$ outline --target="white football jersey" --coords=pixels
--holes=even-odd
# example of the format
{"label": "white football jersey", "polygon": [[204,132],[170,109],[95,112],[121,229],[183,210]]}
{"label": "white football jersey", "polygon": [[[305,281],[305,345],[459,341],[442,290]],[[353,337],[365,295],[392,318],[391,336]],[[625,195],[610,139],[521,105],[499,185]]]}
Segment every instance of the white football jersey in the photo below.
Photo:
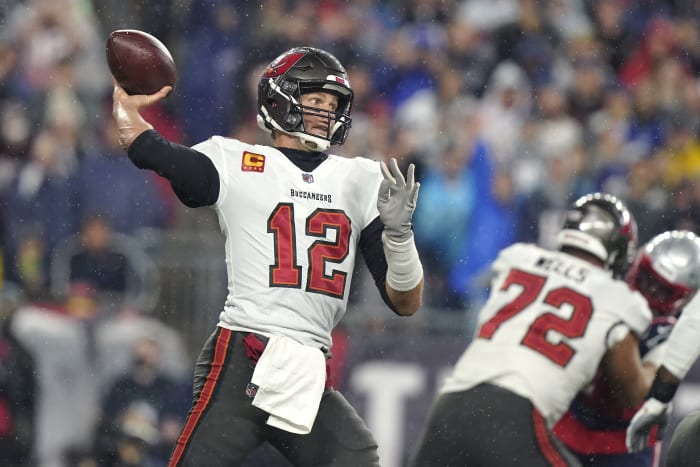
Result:
{"label": "white football jersey", "polygon": [[640,335],[651,321],[651,313],[643,297],[630,289],[624,281],[612,279],[610,272],[568,254],[543,249],[534,245],[519,243],[504,249],[494,263],[495,276],[489,298],[480,312],[476,335],[458,362],[442,388],[443,392],[461,391],[485,382],[496,384],[531,400],[551,427],[564,413],[577,393],[591,381],[605,352],[630,331]]}
{"label": "white football jersey", "polygon": [[282,334],[308,345],[331,347],[331,330],[345,313],[360,233],[378,214],[376,205],[378,188],[382,178],[379,163],[365,158],[347,158],[331,155],[310,173],[304,172],[274,147],[247,144],[234,139],[216,136],[193,147],[211,159],[219,174],[221,191],[214,207],[218,215],[220,226],[226,238],[226,260],[228,276],[228,296],[218,325],[233,330],[251,330],[265,334]]}

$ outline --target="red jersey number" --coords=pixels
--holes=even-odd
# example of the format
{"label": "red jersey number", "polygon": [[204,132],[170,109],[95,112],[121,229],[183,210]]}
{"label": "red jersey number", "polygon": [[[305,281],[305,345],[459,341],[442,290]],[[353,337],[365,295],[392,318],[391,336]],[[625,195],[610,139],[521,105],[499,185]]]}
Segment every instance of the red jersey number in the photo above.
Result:
{"label": "red jersey number", "polygon": [[[317,209],[306,218],[305,235],[318,238],[308,249],[308,268],[306,286],[306,291],[340,298],[344,296],[347,275],[345,271],[333,270],[326,274],[326,263],[341,263],[348,256],[351,231],[351,221],[343,211],[328,209]],[[290,203],[280,203],[268,218],[267,229],[274,237],[275,263],[270,266],[270,287],[280,287],[301,288],[302,267],[298,265],[296,253],[296,229],[294,223],[294,206]],[[335,241],[325,240],[330,229],[336,230]]]}
{"label": "red jersey number", "polygon": [[[565,305],[570,305],[572,312],[568,320],[550,312],[545,312],[537,316],[520,343],[532,349],[545,356],[559,366],[565,367],[577,351],[564,341],[554,343],[547,340],[547,335],[550,330],[569,338],[583,337],[593,312],[593,308],[590,298],[576,291],[566,287],[560,287],[548,291],[540,302],[559,309]],[[522,287],[521,292],[509,303],[504,306],[489,320],[480,327],[478,338],[490,339],[504,323],[533,304],[541,294],[547,279],[545,277],[515,269],[509,273],[500,290],[506,291],[514,284]]]}

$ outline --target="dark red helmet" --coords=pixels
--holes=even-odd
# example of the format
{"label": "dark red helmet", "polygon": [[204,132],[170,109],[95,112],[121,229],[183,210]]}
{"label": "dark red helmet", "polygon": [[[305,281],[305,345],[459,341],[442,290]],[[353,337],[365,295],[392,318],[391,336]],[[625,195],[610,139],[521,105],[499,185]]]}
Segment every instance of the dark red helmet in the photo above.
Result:
{"label": "dark red helmet", "polygon": [[[332,145],[342,145],[346,140],[351,124],[350,112],[353,100],[353,94],[346,70],[333,55],[320,49],[309,47],[297,47],[284,52],[271,63],[262,74],[258,86],[258,125],[264,130],[270,132],[274,130],[299,137],[304,146],[314,150],[325,151]],[[334,113],[301,105],[300,96],[306,93],[319,91],[334,93],[338,98],[338,106]],[[324,138],[306,131],[303,118],[305,114],[324,115],[329,119],[328,136]]]}

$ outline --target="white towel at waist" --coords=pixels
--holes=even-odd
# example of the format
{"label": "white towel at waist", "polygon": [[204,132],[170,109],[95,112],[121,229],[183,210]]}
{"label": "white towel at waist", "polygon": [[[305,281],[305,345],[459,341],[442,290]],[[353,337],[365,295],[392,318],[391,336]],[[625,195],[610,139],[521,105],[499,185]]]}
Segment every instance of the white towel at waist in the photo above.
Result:
{"label": "white towel at waist", "polygon": [[316,417],[325,386],[326,376],[325,356],[319,348],[307,346],[285,336],[271,335],[256,366],[251,380],[258,388],[252,404],[270,414],[267,424],[292,433],[305,434],[310,432]]}

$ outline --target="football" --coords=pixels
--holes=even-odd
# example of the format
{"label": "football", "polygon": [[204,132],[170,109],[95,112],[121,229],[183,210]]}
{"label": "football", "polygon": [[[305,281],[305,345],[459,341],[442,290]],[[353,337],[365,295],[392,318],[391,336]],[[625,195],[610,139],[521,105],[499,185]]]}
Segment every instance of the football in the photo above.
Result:
{"label": "football", "polygon": [[130,95],[147,94],[153,94],[164,86],[169,85],[175,87],[177,76],[175,64],[170,52],[164,44],[155,37],[143,31],[130,29],[115,30],[109,35],[106,45],[106,54],[107,62],[110,72],[120,86]]}

